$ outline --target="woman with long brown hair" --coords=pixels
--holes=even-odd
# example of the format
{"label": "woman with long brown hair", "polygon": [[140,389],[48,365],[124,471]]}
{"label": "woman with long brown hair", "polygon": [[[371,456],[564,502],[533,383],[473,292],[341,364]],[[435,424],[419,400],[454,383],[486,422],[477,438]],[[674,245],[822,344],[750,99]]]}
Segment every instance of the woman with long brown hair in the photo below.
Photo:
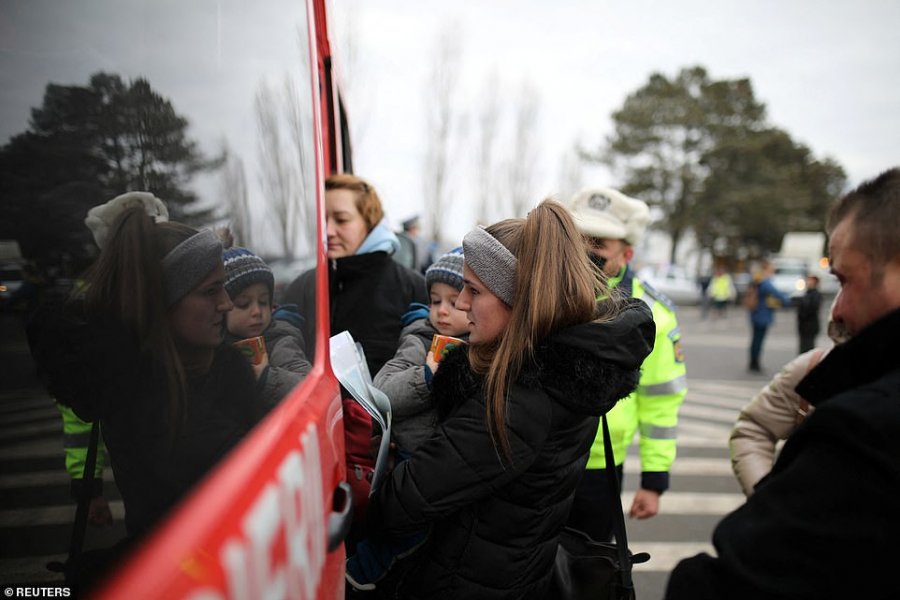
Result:
{"label": "woman with long brown hair", "polygon": [[59,314],[43,314],[34,328],[37,355],[48,378],[48,387],[61,403],[68,405],[85,421],[99,420],[117,484],[125,506],[125,526],[130,537],[145,533],[240,440],[266,412],[257,399],[253,370],[237,350],[222,345],[224,316],[233,306],[224,287],[225,276],[222,244],[214,232],[167,221],[157,222],[140,206],[119,211],[105,235],[96,237],[102,251],[86,277],[85,293],[69,302]]}
{"label": "woman with long brown hair", "polygon": [[639,366],[653,347],[654,327],[649,310],[640,302],[620,302],[613,296],[598,305],[595,299],[605,294],[584,252],[582,239],[566,209],[554,201],[543,201],[524,219],[510,219],[469,232],[464,238],[464,288],[455,305],[469,316],[469,346],[450,350],[433,380],[433,392],[441,419],[431,438],[408,460],[399,465],[374,498],[369,520],[377,535],[398,536],[425,529],[431,532],[400,581],[400,596],[412,598],[544,598],[549,595],[558,536],[566,521],[574,492],[585,466],[600,416],[637,385]]}

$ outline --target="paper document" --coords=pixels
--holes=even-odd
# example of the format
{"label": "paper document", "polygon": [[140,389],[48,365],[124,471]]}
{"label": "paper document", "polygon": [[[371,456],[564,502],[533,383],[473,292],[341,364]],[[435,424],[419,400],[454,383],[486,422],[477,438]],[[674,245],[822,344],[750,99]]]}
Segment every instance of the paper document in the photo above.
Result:
{"label": "paper document", "polygon": [[374,387],[362,347],[355,341],[347,330],[330,337],[330,353],[333,372],[341,384],[382,429],[382,436],[375,464],[370,495],[376,491],[386,471],[391,433],[392,415],[390,401],[384,393]]}

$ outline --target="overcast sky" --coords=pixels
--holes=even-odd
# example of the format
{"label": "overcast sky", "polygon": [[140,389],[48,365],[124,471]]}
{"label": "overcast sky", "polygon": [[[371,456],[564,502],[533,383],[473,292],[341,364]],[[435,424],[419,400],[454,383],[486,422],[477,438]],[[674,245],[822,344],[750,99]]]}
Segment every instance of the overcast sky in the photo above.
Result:
{"label": "overcast sky", "polygon": [[[652,1],[645,0],[548,2],[541,0],[418,2],[395,0],[334,0],[336,37],[345,51],[349,32],[356,55],[348,57],[347,80],[356,172],[374,181],[395,223],[422,210],[422,170],[425,146],[425,87],[438,35],[447,26],[459,32],[461,55],[460,110],[473,112],[488,78],[499,90],[510,120],[517,91],[527,79],[540,94],[540,149],[535,171],[534,201],[565,186],[560,172],[564,154],[577,140],[587,147],[597,147],[611,128],[610,114],[656,70],[673,77],[682,66],[703,65],[714,79],[750,77],[757,98],[767,104],[769,121],[811,148],[816,157],[832,157],[846,169],[852,185],[900,162],[896,150],[900,124],[900,2],[885,0],[833,1]],[[475,190],[473,185],[474,123],[470,123],[468,145],[456,153],[457,165],[453,180],[452,235],[459,237],[473,224]],[[606,170],[590,169],[583,174],[583,184],[618,185]],[[508,153],[510,142],[504,139],[497,154]]]}
{"label": "overcast sky", "polygon": [[[673,77],[681,68],[702,64],[713,79],[750,77],[757,97],[767,105],[769,121],[810,147],[817,157],[832,157],[847,170],[851,186],[899,162],[895,149],[900,133],[900,1],[884,0],[814,2],[810,0],[631,1],[461,0],[448,1],[332,0],[333,39],[343,59],[356,172],[374,182],[395,225],[424,209],[422,176],[426,143],[424,106],[433,101],[425,89],[440,33],[451,30],[460,48],[460,80],[454,91],[459,112],[468,117],[467,135],[454,147],[445,237],[456,243],[475,222],[478,195],[474,162],[477,151],[477,110],[489,87],[498,93],[502,111],[496,157],[502,160],[512,155],[510,135],[515,102],[525,82],[539,97],[539,118],[535,133],[537,149],[530,184],[532,202],[564,190],[575,178],[574,144],[597,149],[611,129],[610,114],[655,71]],[[242,0],[116,0],[82,0],[76,4],[49,0],[0,0],[0,143],[26,128],[30,108],[37,105],[47,82],[85,85],[90,74],[102,69],[129,78],[143,76],[190,121],[190,134],[211,154],[226,140],[234,154],[243,157],[252,201],[261,196],[254,98],[264,82],[276,89],[288,75],[300,93],[307,93],[307,76],[298,65],[297,27],[305,28],[303,4],[297,0],[269,0],[250,5]],[[619,185],[613,174],[594,166],[579,173],[582,185]],[[204,202],[220,202],[219,187],[211,184],[199,189]],[[510,216],[508,208],[498,207],[491,220]],[[502,183],[499,167],[495,184]]]}

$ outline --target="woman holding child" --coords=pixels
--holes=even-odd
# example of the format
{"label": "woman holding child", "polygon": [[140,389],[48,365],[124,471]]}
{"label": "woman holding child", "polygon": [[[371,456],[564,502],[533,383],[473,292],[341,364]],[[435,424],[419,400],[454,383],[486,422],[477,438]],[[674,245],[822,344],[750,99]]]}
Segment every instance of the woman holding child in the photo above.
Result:
{"label": "woman holding child", "polygon": [[654,327],[649,310],[640,302],[619,303],[612,299],[598,305],[594,299],[603,293],[583,249],[583,242],[568,213],[560,204],[545,200],[524,219],[511,219],[471,231],[464,239],[464,286],[455,304],[468,315],[469,345],[450,349],[433,378],[432,389],[439,420],[431,436],[387,478],[370,505],[369,522],[377,538],[392,538],[429,530],[427,541],[411,558],[398,583],[401,598],[544,598],[550,595],[558,535],[563,528],[601,416],[637,385],[639,366],[652,349]]}
{"label": "woman holding child", "polygon": [[47,376],[50,392],[87,422],[99,419],[116,481],[124,500],[126,529],[131,538],[145,533],[260,421],[266,408],[258,399],[254,372],[239,351],[222,344],[225,316],[234,307],[226,291],[222,243],[210,229],[201,231],[167,220],[166,215],[149,216],[148,209],[163,204],[149,193],[134,192],[118,197],[102,207],[102,228],[93,232],[102,252],[87,276],[86,291],[58,312],[40,314],[31,329],[35,355]]}

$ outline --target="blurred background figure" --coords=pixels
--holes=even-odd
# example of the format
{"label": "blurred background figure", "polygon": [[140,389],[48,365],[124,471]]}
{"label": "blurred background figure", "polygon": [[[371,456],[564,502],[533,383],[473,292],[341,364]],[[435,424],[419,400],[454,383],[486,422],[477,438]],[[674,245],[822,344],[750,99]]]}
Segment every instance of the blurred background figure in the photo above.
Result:
{"label": "blurred background figure", "polygon": [[724,266],[720,265],[716,267],[714,275],[711,280],[709,291],[713,306],[713,320],[714,322],[727,317],[727,307],[736,298],[736,290],[730,274],[726,270]]}
{"label": "blurred background figure", "polygon": [[705,320],[708,315],[711,301],[710,296],[709,289],[712,278],[711,273],[706,272],[698,278],[697,283],[700,293],[700,316],[701,320]]}
{"label": "blurred background figure", "polygon": [[819,287],[820,280],[818,276],[811,274],[806,277],[806,289],[797,306],[797,325],[799,337],[799,353],[804,353],[812,349],[815,345],[815,340],[820,331],[820,309],[822,297]]}
{"label": "blurred background figure", "polygon": [[759,271],[756,272],[744,298],[744,305],[747,309],[752,331],[749,352],[749,371],[759,373],[763,371],[760,361],[765,337],[775,318],[775,313],[779,308],[789,305],[790,299],[776,288],[771,279],[775,268],[773,263],[768,260],[764,260]]}
{"label": "blurred background figure", "polygon": [[433,253],[434,249],[434,245],[423,236],[421,230],[421,221],[419,215],[415,215],[401,222],[402,233],[412,241],[415,249],[415,259],[411,268],[416,271],[424,273],[434,260]]}

